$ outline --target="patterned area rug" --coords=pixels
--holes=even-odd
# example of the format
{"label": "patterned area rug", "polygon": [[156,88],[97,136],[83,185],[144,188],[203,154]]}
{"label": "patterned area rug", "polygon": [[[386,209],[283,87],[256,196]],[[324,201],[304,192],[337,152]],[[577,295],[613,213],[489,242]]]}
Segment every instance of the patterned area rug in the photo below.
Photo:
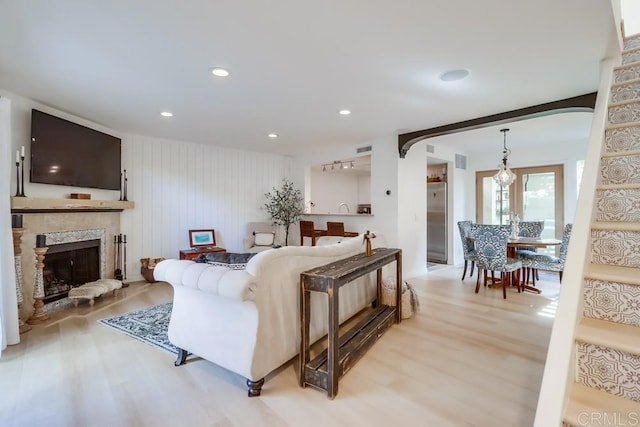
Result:
{"label": "patterned area rug", "polygon": [[168,302],[143,309],[104,319],[98,320],[98,322],[146,343],[157,347],[177,355],[178,351],[177,348],[171,344],[168,338],[167,333],[172,307],[172,302]]}

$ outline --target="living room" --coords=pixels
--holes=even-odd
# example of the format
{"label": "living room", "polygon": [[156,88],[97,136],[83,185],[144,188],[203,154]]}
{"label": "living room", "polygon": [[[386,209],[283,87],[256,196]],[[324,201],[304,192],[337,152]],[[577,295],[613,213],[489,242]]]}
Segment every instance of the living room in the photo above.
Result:
{"label": "living room", "polygon": [[[25,194],[29,198],[66,199],[71,191],[90,193],[93,200],[119,200],[119,191],[61,187],[31,183],[28,178],[31,109],[35,108],[103,132],[122,138],[122,168],[128,171],[128,198],[136,205],[118,214],[119,231],[128,237],[128,256],[126,268],[132,281],[141,279],[139,259],[145,257],[177,258],[178,251],[189,246],[188,229],[215,228],[217,244],[232,252],[241,252],[247,222],[268,220],[263,207],[266,193],[279,186],[283,178],[290,178],[298,188],[304,189],[310,165],[353,157],[362,146],[371,146],[371,204],[374,208],[374,215],[343,217],[348,229],[357,231],[374,230],[386,238],[390,246],[403,248],[403,269],[405,278],[421,277],[426,273],[425,254],[426,239],[416,239],[415,235],[425,235],[424,212],[426,196],[419,186],[424,183],[425,144],[434,144],[437,157],[453,164],[456,154],[467,155],[467,170],[452,168],[450,177],[454,195],[450,222],[475,217],[475,171],[494,168],[501,156],[501,140],[498,132],[479,143],[487,146],[484,155],[452,147],[447,141],[425,140],[412,147],[406,159],[398,158],[397,135],[406,131],[446,124],[576,95],[573,89],[529,97],[525,104],[512,98],[505,105],[492,100],[492,89],[483,90],[482,100],[467,104],[468,108],[444,118],[424,109],[410,119],[398,121],[381,132],[352,136],[363,121],[376,121],[373,116],[361,118],[354,104],[352,117],[335,117],[330,120],[347,119],[334,127],[335,133],[325,136],[320,126],[309,121],[296,123],[292,128],[303,128],[302,132],[289,139],[278,129],[279,138],[269,140],[258,135],[266,125],[261,119],[253,130],[250,143],[245,146],[236,138],[229,137],[228,130],[210,132],[199,141],[172,124],[181,119],[177,112],[172,122],[153,111],[152,127],[138,128],[135,120],[117,122],[108,114],[101,116],[97,109],[117,111],[124,94],[119,92],[101,108],[88,107],[96,100],[85,100],[82,108],[72,109],[64,104],[67,96],[61,88],[49,99],[19,84],[9,86],[11,71],[0,82],[2,135],[0,145],[8,156],[6,196],[13,196],[17,185],[12,153],[27,146]],[[545,163],[562,163],[568,168],[566,186],[569,190],[564,216],[573,217],[577,187],[576,161],[583,159],[588,135],[575,139],[567,138],[532,148],[514,149],[510,160],[515,166]],[[146,387],[161,388],[166,378],[180,376],[177,372],[144,387],[123,389],[123,395],[109,391],[109,406],[125,405],[125,396],[135,399],[131,406],[133,412],[152,410],[153,405],[139,404],[137,397],[158,397]],[[221,399],[235,390],[236,380],[223,373],[221,389],[212,389],[198,379],[199,369],[206,369],[208,378],[216,368],[201,368],[194,364],[189,380]],[[92,331],[91,337],[82,336],[87,324],[73,321],[63,326],[74,332],[63,336],[66,343],[76,345],[84,338],[111,340],[109,333]],[[117,368],[109,366],[108,357],[95,353],[80,369],[91,375],[90,363],[100,364],[100,376],[119,377]],[[603,42],[588,54],[589,82],[597,82],[598,65],[607,50]],[[249,128],[250,120],[225,118],[216,120],[217,111],[196,115],[200,123],[228,121],[233,128]],[[582,26],[593,26],[608,9],[594,3]],[[130,357],[143,359],[151,354],[118,340],[118,350],[131,351]],[[460,265],[462,252],[455,236],[451,233],[451,265]],[[271,397],[270,407],[285,406],[296,390],[291,386],[282,396]],[[459,89],[442,86],[435,89],[454,101],[460,97]],[[604,38],[609,30],[584,31],[579,40]],[[10,357],[42,357],[43,353],[29,347]],[[259,423],[258,419],[246,420],[239,413],[244,405],[257,405],[233,400],[237,419]],[[305,144],[305,134],[311,138],[315,133],[322,134],[327,143]],[[162,399],[163,404],[177,407],[192,395],[187,394],[173,402]],[[497,69],[516,59],[514,49],[511,58],[495,60]],[[158,302],[170,296],[167,289],[150,298]],[[168,360],[149,356],[155,370]],[[56,370],[76,369],[64,363],[62,353]],[[378,108],[392,110],[396,104],[386,99]],[[359,375],[365,383],[356,385],[360,393],[367,393],[365,375]],[[297,244],[296,227],[292,227],[289,244]],[[103,392],[102,386],[91,380],[91,392]],[[289,108],[301,105],[286,92]],[[139,97],[155,98],[146,88],[141,88]],[[119,307],[125,311],[140,303],[134,300]],[[199,409],[204,420],[209,412],[202,400]],[[226,92],[220,80],[215,80],[217,94]],[[38,373],[32,365],[25,375],[34,379]],[[35,234],[24,239],[27,246],[34,247]],[[172,102],[158,99],[158,112]],[[394,401],[393,383],[384,398]],[[337,424],[357,421],[355,417],[333,421]],[[373,360],[370,367],[385,363],[381,356]],[[302,414],[293,414],[287,420],[301,420]],[[189,122],[189,128],[203,128],[199,123]],[[596,88],[584,84],[584,94]],[[281,148],[264,147],[282,141]],[[110,352],[109,347],[100,345],[98,351]],[[562,21],[567,21],[571,11],[568,7]],[[83,97],[90,98],[91,89],[85,89]],[[3,248],[11,250],[11,243],[5,240]],[[48,333],[40,329],[36,336],[41,337]],[[275,381],[291,381],[292,375]],[[260,84],[255,82],[251,89],[259,90]],[[243,110],[234,105],[236,116]],[[72,422],[73,415],[60,420]],[[430,114],[434,115],[434,120],[424,120]],[[313,109],[316,116],[326,114]],[[11,207],[7,204],[3,209],[8,213]],[[357,406],[357,398],[348,400]],[[126,416],[117,421],[130,421]],[[115,419],[104,418],[105,424]],[[27,230],[29,218],[24,216]],[[35,384],[32,392],[39,393]]]}

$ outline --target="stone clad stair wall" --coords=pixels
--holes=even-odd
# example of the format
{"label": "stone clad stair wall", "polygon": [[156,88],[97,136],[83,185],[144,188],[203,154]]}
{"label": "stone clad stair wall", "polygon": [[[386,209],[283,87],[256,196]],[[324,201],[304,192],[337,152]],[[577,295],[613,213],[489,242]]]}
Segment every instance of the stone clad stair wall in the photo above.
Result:
{"label": "stone clad stair wall", "polygon": [[591,226],[591,259],[584,275],[583,313],[575,333],[575,380],[565,407],[563,426],[640,425],[640,34],[626,38],[621,66],[615,68],[608,109],[608,121],[600,164],[600,183],[596,190],[595,216]]}

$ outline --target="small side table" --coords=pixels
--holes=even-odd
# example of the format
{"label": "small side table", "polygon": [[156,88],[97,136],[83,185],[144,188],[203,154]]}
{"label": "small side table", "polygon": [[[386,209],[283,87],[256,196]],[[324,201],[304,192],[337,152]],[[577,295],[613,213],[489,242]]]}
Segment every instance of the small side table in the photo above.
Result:
{"label": "small side table", "polygon": [[214,246],[207,246],[203,247],[200,247],[182,250],[180,250],[179,255],[179,260],[191,260],[198,257],[201,254],[211,253],[218,252],[226,252],[225,248]]}

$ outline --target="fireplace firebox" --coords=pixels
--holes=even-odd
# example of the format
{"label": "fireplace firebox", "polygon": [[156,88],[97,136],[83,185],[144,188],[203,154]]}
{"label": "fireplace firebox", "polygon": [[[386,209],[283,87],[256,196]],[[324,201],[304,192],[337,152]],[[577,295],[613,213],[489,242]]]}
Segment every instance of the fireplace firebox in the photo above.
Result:
{"label": "fireplace firebox", "polygon": [[66,297],[70,289],[92,281],[98,280],[100,276],[100,239],[80,241],[50,245],[45,257],[43,274],[44,286],[44,303],[52,302]]}

